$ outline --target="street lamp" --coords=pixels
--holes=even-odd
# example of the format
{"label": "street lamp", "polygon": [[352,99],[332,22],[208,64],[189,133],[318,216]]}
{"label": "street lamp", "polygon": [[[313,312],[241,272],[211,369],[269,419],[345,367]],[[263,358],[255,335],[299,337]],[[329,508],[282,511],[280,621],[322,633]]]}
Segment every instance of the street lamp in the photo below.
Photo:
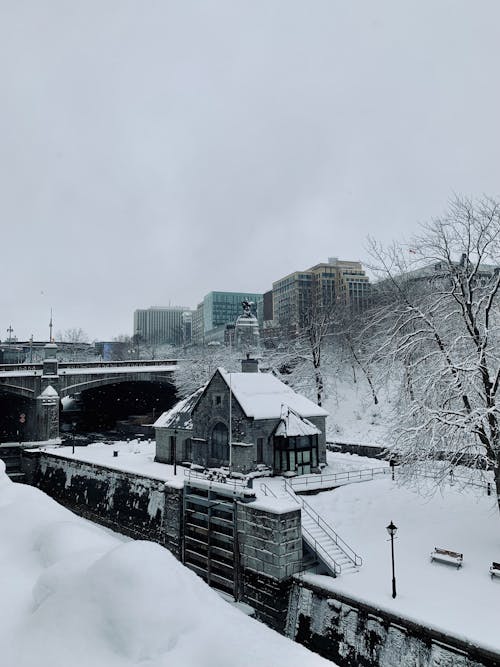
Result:
{"label": "street lamp", "polygon": [[385,528],[390,536],[391,542],[392,567],[392,598],[394,599],[396,596],[396,585],[395,574],[394,551],[394,537],[397,531],[397,528],[391,520],[390,524]]}
{"label": "street lamp", "polygon": [[174,476],[176,476],[176,452],[177,438],[178,432],[176,428],[174,431],[174,436],[172,444],[173,463],[174,469]]}
{"label": "street lamp", "polygon": [[72,422],[72,432],[71,430],[72,436],[72,452],[74,455],[75,451],[75,432],[77,424],[76,422]]}

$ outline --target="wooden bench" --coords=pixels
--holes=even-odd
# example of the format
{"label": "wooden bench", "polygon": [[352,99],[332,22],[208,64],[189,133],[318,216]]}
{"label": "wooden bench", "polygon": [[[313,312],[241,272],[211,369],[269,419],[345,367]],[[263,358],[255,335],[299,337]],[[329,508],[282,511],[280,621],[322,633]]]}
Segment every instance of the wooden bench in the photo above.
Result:
{"label": "wooden bench", "polygon": [[454,565],[456,565],[457,569],[462,566],[463,558],[463,554],[456,552],[435,547],[430,557],[431,561],[436,560]]}
{"label": "wooden bench", "polygon": [[500,563],[496,562],[492,562],[492,564],[490,568],[490,573],[492,579],[495,575],[496,576],[500,577]]}

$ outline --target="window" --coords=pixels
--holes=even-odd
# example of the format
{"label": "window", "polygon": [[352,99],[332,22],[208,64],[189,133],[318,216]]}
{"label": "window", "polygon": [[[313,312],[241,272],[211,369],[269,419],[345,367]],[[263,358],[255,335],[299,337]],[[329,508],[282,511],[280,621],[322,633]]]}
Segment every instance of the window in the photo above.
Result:
{"label": "window", "polygon": [[311,435],[309,436],[299,436],[287,438],[282,436],[274,436],[273,440],[274,448],[274,462],[275,472],[293,471],[300,475],[310,473],[312,468],[317,467],[318,463],[318,435]]}
{"label": "window", "polygon": [[172,464],[176,459],[177,461],[177,454],[176,450],[177,442],[177,438],[175,435],[171,435],[170,438],[170,460]]}
{"label": "window", "polygon": [[263,463],[264,457],[263,459],[264,438],[257,438],[257,463]]}
{"label": "window", "polygon": [[184,442],[184,460],[189,461],[191,460],[192,456],[192,443],[191,438],[187,438]]}
{"label": "window", "polygon": [[214,406],[218,406],[222,405],[222,395],[220,394],[215,394],[213,397],[213,404]]}

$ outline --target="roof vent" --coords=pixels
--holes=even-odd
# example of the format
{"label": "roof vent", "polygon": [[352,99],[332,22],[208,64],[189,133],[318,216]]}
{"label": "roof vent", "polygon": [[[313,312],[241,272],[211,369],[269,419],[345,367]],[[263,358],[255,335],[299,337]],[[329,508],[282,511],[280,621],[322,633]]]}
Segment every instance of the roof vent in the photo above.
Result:
{"label": "roof vent", "polygon": [[247,353],[246,358],[241,360],[241,367],[243,373],[257,373],[259,369],[258,368],[258,360],[250,357],[250,353]]}

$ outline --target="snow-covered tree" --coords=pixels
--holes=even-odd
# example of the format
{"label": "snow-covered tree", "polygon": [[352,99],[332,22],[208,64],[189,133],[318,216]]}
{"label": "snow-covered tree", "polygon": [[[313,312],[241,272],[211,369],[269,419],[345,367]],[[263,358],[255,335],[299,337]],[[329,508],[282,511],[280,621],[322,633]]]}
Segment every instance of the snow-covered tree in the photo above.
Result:
{"label": "snow-covered tree", "polygon": [[264,362],[267,368],[296,390],[309,396],[321,406],[324,398],[325,390],[325,382],[324,371],[325,367],[332,364],[325,364],[325,359],[331,359],[334,335],[333,330],[336,311],[333,304],[321,305],[313,303],[304,316],[301,325],[300,331],[291,335],[287,332],[277,331],[273,344],[268,346],[264,354]]}
{"label": "snow-covered tree", "polygon": [[447,464],[439,469],[448,472],[464,461],[478,468],[489,466],[494,472],[498,497],[500,503],[500,423],[499,400],[500,368],[500,203],[488,198],[474,201],[459,198],[453,201],[445,215],[423,226],[421,232],[408,245],[384,249],[372,241],[371,250],[383,278],[377,285],[371,319],[364,333],[373,343],[380,362],[401,375],[400,401],[390,435],[391,446],[405,463],[436,466],[436,459],[445,458]]}
{"label": "snow-covered tree", "polygon": [[237,372],[241,370],[241,353],[223,345],[210,344],[205,346],[193,347],[186,351],[179,350],[178,357],[179,361],[174,372],[174,380],[179,398],[184,398],[206,383],[210,379],[217,368],[223,366],[228,372]]}

